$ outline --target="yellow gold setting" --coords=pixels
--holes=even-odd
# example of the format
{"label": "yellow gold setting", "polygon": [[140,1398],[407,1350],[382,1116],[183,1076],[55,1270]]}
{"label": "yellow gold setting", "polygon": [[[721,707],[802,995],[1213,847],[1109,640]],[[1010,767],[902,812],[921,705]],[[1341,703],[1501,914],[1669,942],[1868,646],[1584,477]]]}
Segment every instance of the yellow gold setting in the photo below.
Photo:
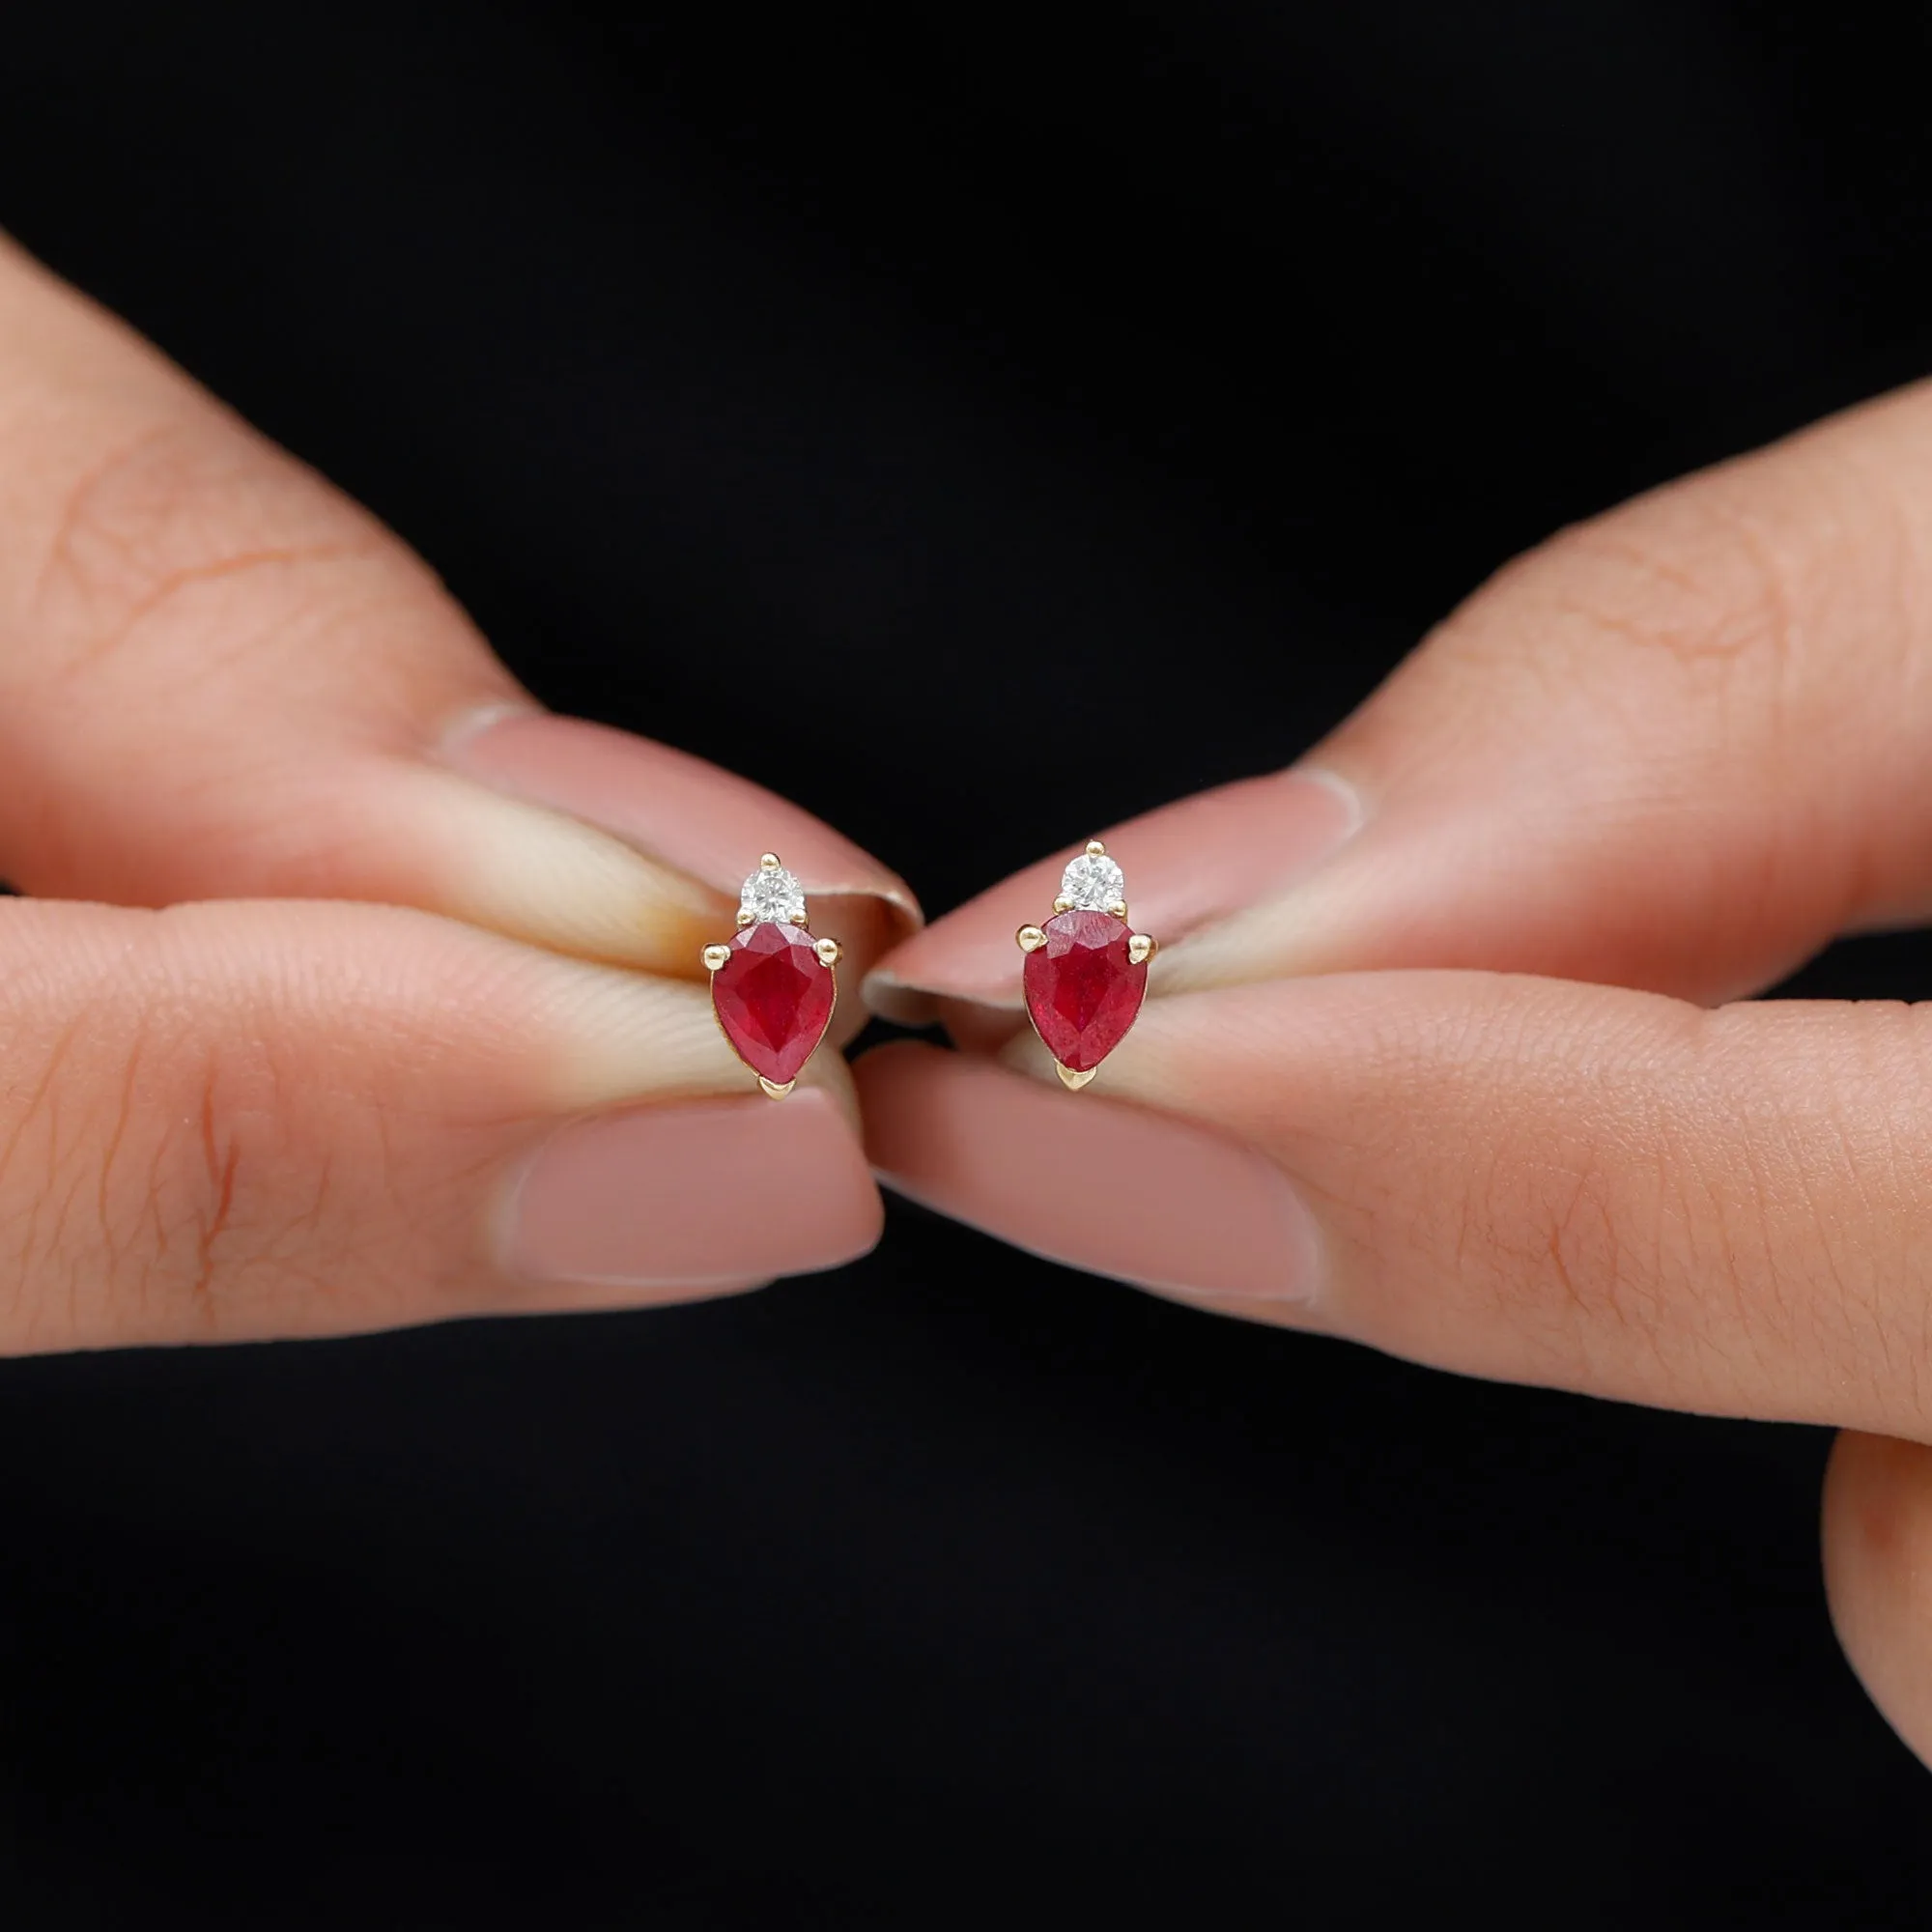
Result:
{"label": "yellow gold setting", "polygon": [[[796,894],[794,903],[803,904],[803,893],[797,881],[787,877],[769,882],[769,889],[756,901],[762,909],[754,912],[749,904],[741,904],[734,920],[740,932],[765,919],[810,931],[810,912],[789,910],[785,900]],[[833,975],[826,1022],[828,1032],[838,994],[836,968],[843,952],[839,942],[830,936],[811,940],[811,949],[820,965]],[[732,960],[733,946],[716,942],[702,947],[701,960],[708,973],[716,975]],[[779,855],[767,851],[759,856],[758,870],[746,881],[745,897],[752,898],[761,876],[783,871]],[[797,1085],[796,1079],[780,1084],[753,1070],[759,1090],[774,1101],[787,1096]],[[730,1035],[719,1014],[714,987],[713,1017],[728,1046],[731,1042]]]}
{"label": "yellow gold setting", "polygon": [[[1056,915],[1075,910],[1076,904],[1102,911],[1125,924],[1129,917],[1129,906],[1123,896],[1100,905],[1090,895],[1077,900],[1067,893],[1079,868],[1077,860],[1068,869],[1062,894],[1054,899],[1053,908]],[[1128,932],[1126,956],[1133,966],[1144,966],[1157,952],[1157,941],[1150,934]],[[1015,935],[1017,945],[1024,953],[1036,952],[1048,943],[1048,935],[1040,924],[1021,924]],[[1080,1091],[1093,1080],[1097,1069],[1075,1070],[1055,1059],[1054,1064],[1062,1084],[1069,1091]],[[1085,842],[1085,858],[1099,861],[1108,857],[1104,842],[1096,838]],[[1110,865],[1101,875],[1111,872],[1110,884],[1120,880],[1119,867]]]}

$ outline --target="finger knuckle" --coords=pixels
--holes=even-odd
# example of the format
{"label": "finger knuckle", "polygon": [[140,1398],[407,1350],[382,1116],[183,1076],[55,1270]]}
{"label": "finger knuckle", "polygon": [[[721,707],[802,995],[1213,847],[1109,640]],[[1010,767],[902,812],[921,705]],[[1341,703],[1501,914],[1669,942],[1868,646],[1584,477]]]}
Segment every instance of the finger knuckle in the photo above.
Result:
{"label": "finger knuckle", "polygon": [[10,1349],[26,1351],[97,1343],[227,1338],[265,1331],[264,1310],[287,1307],[292,1293],[306,1297],[311,1323],[330,1326],[325,1305],[355,1237],[343,1179],[278,1048],[241,1030],[218,1039],[185,1022],[164,997],[130,1005],[123,988],[95,999],[79,1001],[32,1056],[14,1054],[14,1076],[0,1105],[0,1334]]}
{"label": "finger knuckle", "polygon": [[1467,1208],[1480,1239],[1472,1247],[1486,1259],[1482,1278],[1500,1319],[1516,1333],[1554,1357],[1590,1359],[1610,1350],[1656,1355],[1663,1349],[1665,1284],[1670,1260],[1639,1200],[1655,1179],[1628,1161],[1628,1152],[1584,1118],[1568,1130],[1501,1148]]}
{"label": "finger knuckle", "polygon": [[1719,675],[1741,661],[1784,658],[1799,634],[1803,596],[1796,563],[1754,511],[1707,487],[1670,501],[1642,503],[1562,534],[1547,552],[1550,594],[1586,641],[1660,653],[1689,674]]}
{"label": "finger knuckle", "polygon": [[31,589],[25,629],[60,673],[72,679],[122,657],[135,641],[157,644],[169,635],[169,618],[199,591],[213,595],[235,582],[271,573],[284,582],[283,617],[300,609],[306,566],[386,552],[382,533],[370,520],[260,439],[209,411],[185,407],[119,434],[77,470],[61,497]]}
{"label": "finger knuckle", "polygon": [[[1534,660],[1557,680],[1610,654],[1656,667],[1681,696],[1729,691],[1742,683],[1767,698],[1777,697],[1857,566],[1867,565],[1887,525],[1867,500],[1869,490],[1822,469],[1799,484],[1778,472],[1774,485],[1756,473],[1720,470],[1634,501],[1560,533],[1507,566],[1450,621],[1461,650],[1520,659],[1524,638],[1535,639]],[[1646,708],[1657,701],[1658,686],[1640,676],[1623,686]],[[1886,575],[1860,567],[1861,578]]]}
{"label": "finger knuckle", "polygon": [[[1643,1074],[1659,1044],[1643,1032],[1651,1017],[1633,1009],[1626,1041],[1593,1015],[1589,1033],[1554,981],[1546,995],[1521,984],[1467,1010],[1464,1033],[1433,1042],[1427,1110],[1456,1151],[1434,1169],[1446,1183],[1424,1203],[1429,1225],[1384,1233],[1407,1243],[1407,1255],[1383,1257],[1401,1279],[1414,1276],[1418,1255],[1450,1293],[1447,1299],[1403,1297],[1397,1313],[1428,1343],[1452,1309],[1462,1338],[1495,1336],[1499,1360],[1536,1363],[1553,1382],[1598,1387],[1690,1388],[1705,1350],[1727,1345],[1723,1327],[1700,1323],[1684,1292],[1689,1281],[1721,1299],[1736,1293],[1740,1245],[1713,1237],[1701,1197],[1711,1185],[1699,1147],[1673,1113],[1670,1084]],[[1505,1069],[1517,1105],[1502,1113],[1495,1104],[1497,1069]]]}

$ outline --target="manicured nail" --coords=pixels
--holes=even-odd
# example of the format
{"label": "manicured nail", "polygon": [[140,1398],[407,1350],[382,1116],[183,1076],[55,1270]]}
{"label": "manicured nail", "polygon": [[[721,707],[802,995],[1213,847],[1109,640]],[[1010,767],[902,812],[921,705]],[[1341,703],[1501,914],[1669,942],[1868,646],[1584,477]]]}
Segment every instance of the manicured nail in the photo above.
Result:
{"label": "manicured nail", "polygon": [[[916,929],[922,916],[911,889],[866,852],[793,803],[714,765],[663,745],[592,723],[531,711],[497,709],[456,723],[445,741],[444,757],[454,768],[505,793],[564,812],[613,835],[628,846],[722,896],[720,903],[734,909],[741,882],[761,852],[775,850],[807,889],[815,909],[849,949],[867,949],[867,935],[851,927],[869,906],[878,912],[885,944]],[[832,908],[826,900],[853,900],[849,908]]]}
{"label": "manicured nail", "polygon": [[[1192,934],[1246,907],[1287,894],[1350,838],[1361,821],[1361,808],[1352,787],[1326,773],[1302,767],[1200,793],[1098,834],[1127,871],[1132,925],[1156,937],[1166,956]],[[899,945],[867,982],[867,999],[890,1017],[927,1018],[920,994],[939,994],[1019,1008],[1021,983],[1011,935],[1054,901],[1064,865],[1094,831],[1078,827],[1064,849],[995,887]]]}
{"label": "manicured nail", "polygon": [[1315,1224],[1277,1166],[1240,1143],[1161,1114],[1044,1084],[987,1061],[907,1042],[876,1050],[861,1059],[855,1070],[866,1118],[867,1153],[884,1182],[914,1200],[1047,1259],[1190,1298],[1308,1303],[1317,1293],[1319,1247]]}
{"label": "manicured nail", "polygon": [[881,1205],[856,1139],[826,1094],[804,1088],[781,1102],[754,1097],[648,1107],[579,1122],[563,1127],[542,1148],[522,1177],[509,1204],[503,1246],[509,1272],[530,1282],[578,1284],[680,1294],[706,1284],[728,1290],[750,1279],[823,1270],[856,1259],[874,1246],[881,1229]]}

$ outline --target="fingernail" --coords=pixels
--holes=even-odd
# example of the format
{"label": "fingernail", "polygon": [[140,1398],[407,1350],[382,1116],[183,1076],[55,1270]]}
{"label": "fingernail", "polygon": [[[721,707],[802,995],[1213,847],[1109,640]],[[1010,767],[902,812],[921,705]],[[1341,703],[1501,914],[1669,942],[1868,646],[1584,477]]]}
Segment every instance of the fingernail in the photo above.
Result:
{"label": "fingernail", "polygon": [[[445,739],[444,757],[454,768],[501,791],[597,826],[672,872],[696,882],[734,910],[740,884],[762,851],[776,851],[813,897],[814,929],[833,931],[849,949],[866,944],[862,932],[836,926],[828,899],[867,902],[882,913],[882,941],[889,944],[917,928],[922,917],[916,898],[905,883],[859,847],[792,802],[688,753],[604,725],[544,713],[497,708],[458,721]],[[864,916],[865,905],[845,906],[845,928]]]}
{"label": "fingernail", "polygon": [[[1242,908],[1286,894],[1348,842],[1361,824],[1362,807],[1352,787],[1327,772],[1299,767],[1189,797],[1099,834],[1125,871],[1133,925],[1158,939],[1163,953]],[[1061,852],[1011,877],[908,939],[867,980],[867,998],[889,1017],[926,1018],[920,994],[941,994],[1018,1007],[1020,980],[1011,936],[1020,924],[1039,919],[1052,905],[1065,862],[1091,833],[1081,831]]]}
{"label": "fingernail", "polygon": [[781,1102],[761,1096],[644,1108],[575,1122],[560,1129],[535,1155],[511,1194],[502,1243],[508,1271],[526,1281],[683,1293],[705,1284],[727,1290],[752,1279],[824,1270],[856,1259],[875,1245],[881,1227],[880,1202],[857,1142],[825,1094],[803,1089]]}
{"label": "fingernail", "polygon": [[1185,1297],[1282,1303],[1310,1303],[1317,1293],[1319,1247],[1315,1223],[1276,1165],[1240,1143],[1158,1113],[1040,1084],[989,1062],[908,1042],[868,1053],[856,1067],[871,1162],[884,1182],[910,1198],[1047,1259]]}

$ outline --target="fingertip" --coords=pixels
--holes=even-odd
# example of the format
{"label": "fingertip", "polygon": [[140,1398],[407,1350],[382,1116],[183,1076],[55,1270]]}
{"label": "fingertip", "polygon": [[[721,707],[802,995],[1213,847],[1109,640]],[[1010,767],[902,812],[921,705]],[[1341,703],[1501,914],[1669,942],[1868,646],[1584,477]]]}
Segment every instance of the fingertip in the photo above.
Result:
{"label": "fingertip", "polygon": [[1038,1256],[1184,1298],[1281,1317],[1300,1311],[1315,1295],[1320,1263],[1314,1223],[1277,1168],[1257,1151],[1206,1128],[1145,1109],[1043,1085],[1000,1064],[905,1041],[867,1054],[855,1068],[873,1170],[895,1191]]}
{"label": "fingertip", "polygon": [[781,1102],[753,1096],[634,1109],[573,1122],[556,1131],[518,1179],[506,1208],[501,1246],[508,1273],[522,1282],[598,1290],[642,1300],[682,1298],[694,1290],[729,1293],[753,1279],[832,1269],[870,1252],[883,1231],[883,1208],[857,1139],[829,1094],[805,1088]]}
{"label": "fingertip", "polygon": [[546,1022],[541,1044],[541,1081],[548,1105],[562,1115],[596,1112],[633,1102],[753,1096],[760,1106],[801,1107],[810,1094],[832,1109],[855,1146],[860,1138],[859,1106],[848,1065],[830,1034],[807,1061],[784,1103],[766,1100],[757,1091],[755,1074],[734,1052],[717,1019],[708,988],[615,969],[537,955],[518,963],[540,987],[539,1009]]}
{"label": "fingertip", "polygon": [[614,1314],[713,1301],[734,1299],[771,1287],[779,1277],[763,1274],[739,1279],[700,1280],[666,1284],[546,1282],[527,1289],[513,1306],[495,1304],[480,1312],[482,1318],[525,1319],[539,1316]]}
{"label": "fingertip", "polygon": [[[1107,830],[1100,837],[1124,870],[1132,923],[1159,939],[1162,956],[1251,905],[1286,895],[1351,838],[1365,818],[1361,800],[1350,783],[1327,770],[1301,766],[1201,792]],[[1061,850],[1008,878],[906,939],[884,957],[867,982],[867,1000],[886,1017],[916,1023],[928,1015],[934,995],[1018,1009],[1020,976],[1013,932],[1051,910],[1065,866],[1088,836],[1083,833]]]}
{"label": "fingertip", "polygon": [[[696,756],[607,725],[516,706],[496,705],[454,721],[442,743],[446,762],[487,784],[583,819],[734,900],[745,876],[762,851],[777,851],[811,895],[813,925],[855,949],[887,950],[918,929],[923,918],[911,887],[877,860],[792,801]],[[876,918],[876,932],[839,930],[841,914],[847,924]]]}

